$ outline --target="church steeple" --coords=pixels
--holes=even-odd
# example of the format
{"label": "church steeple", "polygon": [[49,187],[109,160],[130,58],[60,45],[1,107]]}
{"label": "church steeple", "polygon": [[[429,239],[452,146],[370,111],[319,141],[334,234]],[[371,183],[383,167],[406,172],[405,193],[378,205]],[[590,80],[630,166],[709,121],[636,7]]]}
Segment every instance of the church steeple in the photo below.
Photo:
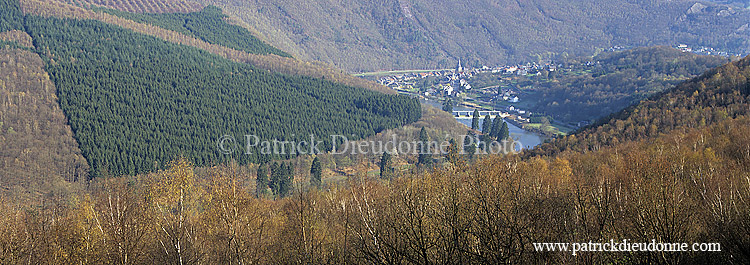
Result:
{"label": "church steeple", "polygon": [[457,73],[463,72],[464,70],[461,63],[461,59],[459,57],[458,64],[456,70]]}

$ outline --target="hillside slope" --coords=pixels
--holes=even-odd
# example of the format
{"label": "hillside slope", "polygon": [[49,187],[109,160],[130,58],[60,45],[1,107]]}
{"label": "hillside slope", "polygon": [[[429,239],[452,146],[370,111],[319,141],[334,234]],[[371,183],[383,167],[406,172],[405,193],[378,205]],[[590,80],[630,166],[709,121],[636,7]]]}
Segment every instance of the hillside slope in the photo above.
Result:
{"label": "hillside slope", "polygon": [[[534,82],[531,89],[537,92],[539,100],[531,110],[551,115],[557,120],[565,122],[593,121],[625,108],[656,93],[669,89],[680,83],[704,73],[704,72],[729,62],[727,58],[716,56],[697,55],[668,47],[645,47],[622,51],[606,53],[591,57],[584,57],[560,61],[562,74],[555,72],[553,78],[536,77],[530,79]],[[576,72],[566,72],[567,65]]]}
{"label": "hillside slope", "polygon": [[608,48],[616,45],[635,46],[674,45],[682,43],[748,52],[750,32],[747,27],[750,11],[740,8],[708,3],[700,4],[695,8],[696,1],[683,0],[671,1],[645,1],[637,0],[619,1],[485,0],[459,1],[409,0],[364,1],[316,0],[303,2],[283,0],[262,1],[209,0],[194,0],[200,3],[217,5],[231,15],[242,19],[272,44],[300,58],[326,61],[351,72],[357,72],[389,69],[452,68],[460,57],[466,65],[472,66],[534,60],[556,54],[589,55],[599,48]]}
{"label": "hillside slope", "polygon": [[139,23],[150,24],[161,28],[178,32],[182,34],[196,38],[206,42],[253,54],[262,54],[260,55],[272,54],[284,57],[291,57],[290,55],[280,50],[261,41],[250,32],[244,28],[227,22],[228,17],[222,13],[222,10],[214,6],[209,6],[199,11],[188,13],[174,13],[162,14],[154,13],[142,14],[127,12],[111,9],[94,9],[114,15]]}
{"label": "hillside slope", "polygon": [[70,191],[70,181],[85,180],[89,167],[81,152],[64,115],[57,102],[56,87],[44,70],[44,63],[38,55],[30,51],[7,47],[0,47],[0,111],[0,177],[0,195],[12,195],[16,198],[28,198],[53,191],[64,194]]}
{"label": "hillside slope", "polygon": [[388,94],[396,94],[394,91],[377,83],[352,76],[322,63],[314,61],[304,61],[292,58],[283,57],[272,54],[255,54],[233,49],[214,43],[209,42],[171,30],[162,28],[157,25],[137,22],[106,13],[100,8],[90,8],[89,4],[82,7],[69,4],[62,0],[43,1],[39,0],[20,0],[21,8],[25,14],[29,14],[47,17],[69,18],[98,20],[110,24],[119,26],[140,33],[156,37],[169,42],[195,47],[237,62],[247,63],[259,68],[279,73],[294,75],[299,75],[325,79],[351,86],[365,88]]}
{"label": "hillside slope", "polygon": [[184,0],[141,0],[137,1],[107,0],[59,0],[73,5],[87,7],[97,6],[122,10],[127,12],[140,13],[185,13],[197,11],[201,9],[201,5],[192,1]]}
{"label": "hillside slope", "polygon": [[[22,1],[22,7],[29,15],[9,11],[21,9],[16,1],[4,0],[3,4],[10,10],[0,19],[17,23],[3,23],[9,31],[0,35],[11,42],[8,47],[32,43],[30,50],[43,58],[46,70],[57,88],[58,101],[69,121],[75,138],[91,167],[89,177],[131,175],[148,172],[161,168],[176,157],[186,157],[199,166],[209,166],[233,160],[241,164],[294,157],[297,152],[268,153],[256,148],[228,155],[222,154],[217,148],[217,140],[225,134],[244,140],[246,135],[256,135],[261,140],[282,140],[299,142],[312,136],[324,141],[319,150],[331,148],[330,135],[344,135],[360,138],[416,121],[421,117],[419,101],[402,96],[385,94],[311,77],[281,74],[259,69],[241,61],[235,61],[209,53],[204,47],[249,56],[255,55],[194,39],[150,25],[139,24],[110,15],[54,2]],[[248,42],[242,42],[233,36],[224,36],[188,25],[192,32],[213,42],[237,44],[239,48],[261,53],[270,49]],[[203,49],[177,44],[138,32],[159,30],[201,45]],[[194,13],[192,18],[214,18],[211,26],[225,27],[218,10],[205,10],[212,13]],[[97,18],[130,26],[132,30],[100,21],[80,18]],[[26,30],[30,36],[20,37],[19,30]],[[170,20],[168,15],[157,20]],[[36,108],[36,101],[30,106]]]}
{"label": "hillside slope", "polygon": [[678,85],[674,88],[654,96],[641,102],[587,127],[572,135],[557,139],[529,151],[527,155],[553,154],[568,150],[583,151],[597,150],[603,146],[616,145],[621,142],[638,140],[670,133],[674,130],[684,130],[701,127],[741,116],[750,114],[750,81],[750,56],[739,61],[730,63],[711,70],[691,80]]}

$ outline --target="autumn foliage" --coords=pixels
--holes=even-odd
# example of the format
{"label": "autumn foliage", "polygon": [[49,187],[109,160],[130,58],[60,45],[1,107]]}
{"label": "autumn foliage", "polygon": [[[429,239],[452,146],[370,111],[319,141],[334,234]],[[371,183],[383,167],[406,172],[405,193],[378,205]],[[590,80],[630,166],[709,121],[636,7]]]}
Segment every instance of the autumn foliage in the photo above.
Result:
{"label": "autumn foliage", "polygon": [[[423,264],[437,263],[468,264],[531,263],[701,263],[705,262],[744,263],[749,261],[750,230],[749,175],[750,119],[742,117],[702,129],[660,137],[652,141],[634,142],[585,154],[569,153],[558,156],[520,160],[516,157],[489,157],[471,165],[460,163],[452,167],[412,176],[403,176],[386,183],[374,177],[359,175],[340,185],[329,185],[322,190],[298,188],[291,196],[274,201],[255,198],[254,185],[235,173],[231,165],[197,170],[184,160],[175,161],[168,170],[135,179],[120,178],[94,181],[88,191],[70,198],[47,197],[41,205],[31,207],[6,203],[2,220],[2,259],[11,263],[41,260],[57,263],[207,263],[400,263]],[[722,252],[627,252],[599,253],[535,252],[531,242],[604,242],[610,239],[643,242],[721,242]]]}
{"label": "autumn foliage", "polygon": [[693,128],[699,128],[747,114],[750,103],[748,99],[750,88],[748,81],[750,77],[750,56],[708,71],[700,76],[678,85],[674,88],[646,99],[637,104],[604,118],[572,135],[556,139],[533,150],[527,152],[527,156],[555,154],[567,150],[580,151],[584,152],[599,149],[605,146],[613,146],[624,142],[655,137],[677,131],[684,131]]}
{"label": "autumn foliage", "polygon": [[[44,70],[44,63],[38,55],[28,51],[17,49],[0,49],[0,193],[12,194],[18,198],[38,197],[42,193],[52,192],[65,193],[75,189],[70,182],[85,179],[89,167],[81,152],[64,115],[58,104],[55,85]],[[20,34],[12,32],[0,36],[21,36],[17,39],[31,38],[24,33]]]}
{"label": "autumn foliage", "polygon": [[[32,53],[17,49],[1,49],[0,131],[3,187],[36,187],[34,181],[61,188],[73,183],[86,184],[78,189],[43,189],[31,200],[22,200],[4,191],[0,197],[0,263],[5,264],[328,264],[335,263],[406,264],[484,264],[573,263],[750,264],[750,119],[748,109],[750,58],[727,65],[617,114],[606,121],[522,155],[484,157],[471,164],[460,159],[451,159],[451,165],[409,174],[397,174],[384,180],[362,170],[339,182],[324,181],[320,188],[302,185],[309,182],[309,170],[294,173],[291,194],[273,201],[256,194],[255,175],[231,163],[201,169],[182,157],[158,172],[131,177],[103,177],[87,181],[74,178],[85,167],[54,96],[54,87],[42,68],[42,61]],[[610,252],[600,253],[536,252],[533,242],[605,242],[611,240],[720,243],[722,252]],[[81,9],[59,6],[37,12],[89,12]],[[143,24],[124,24],[142,31],[159,30]],[[430,112],[436,124],[450,117]],[[11,179],[18,169],[24,170],[23,179]],[[418,126],[401,129],[416,136]],[[195,44],[209,45],[175,35],[169,35]],[[48,143],[49,149],[39,150],[40,142]]]}

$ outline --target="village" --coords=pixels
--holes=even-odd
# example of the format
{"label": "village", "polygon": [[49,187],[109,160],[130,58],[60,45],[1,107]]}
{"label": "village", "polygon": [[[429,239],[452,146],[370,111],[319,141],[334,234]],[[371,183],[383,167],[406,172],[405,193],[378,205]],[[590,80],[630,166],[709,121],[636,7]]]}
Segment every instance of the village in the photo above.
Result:
{"label": "village", "polygon": [[[450,99],[453,105],[461,110],[474,109],[489,111],[502,111],[513,121],[520,125],[531,122],[535,115],[530,109],[534,106],[536,99],[530,94],[523,90],[523,84],[519,84],[518,80],[540,76],[545,78],[573,71],[577,68],[585,68],[600,64],[598,61],[582,61],[580,67],[574,66],[563,67],[552,62],[542,63],[531,62],[511,65],[487,66],[476,68],[465,67],[459,58],[456,66],[452,69],[407,71],[380,77],[377,81],[381,84],[391,88],[400,93],[418,97],[421,99],[436,102],[443,102]],[[742,54],[735,54],[704,46],[693,47],[683,44],[671,46],[679,51],[705,55],[734,56],[742,56]],[[631,47],[619,46],[614,46],[603,50],[611,52],[626,50]],[[573,129],[588,125],[589,121],[582,121],[574,124],[567,124]],[[459,115],[457,111],[453,115]]]}
{"label": "village", "polygon": [[[451,98],[458,107],[494,111],[502,110],[518,116],[519,120],[527,120],[532,113],[513,104],[522,101],[520,90],[511,86],[502,86],[503,81],[510,81],[511,76],[540,75],[542,70],[555,71],[556,66],[552,64],[539,65],[534,63],[493,67],[484,66],[480,68],[464,68],[460,61],[454,69],[406,73],[382,77],[378,80],[381,84],[389,87],[401,93],[416,96],[428,100],[441,101]],[[489,75],[494,79],[487,85],[481,87],[472,85],[472,78],[482,75]],[[501,110],[497,107],[503,105]],[[502,102],[506,104],[497,104]]]}
{"label": "village", "polygon": [[692,47],[688,45],[684,44],[679,45],[672,47],[679,50],[685,52],[689,52],[701,55],[714,55],[726,57],[736,56],[737,57],[743,57],[747,54],[733,53],[724,51],[710,47],[702,46]]}
{"label": "village", "polygon": [[458,118],[469,113],[465,110],[474,110],[500,112],[507,121],[517,126],[539,134],[551,137],[562,132],[555,130],[554,132],[534,129],[524,125],[532,123],[534,115],[529,109],[536,101],[526,98],[527,94],[516,84],[516,80],[521,77],[531,77],[556,72],[559,66],[552,63],[530,63],[490,67],[486,66],[475,68],[464,67],[459,59],[456,67],[452,69],[416,71],[395,74],[381,77],[378,82],[395,90],[400,93],[417,97],[424,101],[442,103],[449,100],[456,109],[451,113]]}

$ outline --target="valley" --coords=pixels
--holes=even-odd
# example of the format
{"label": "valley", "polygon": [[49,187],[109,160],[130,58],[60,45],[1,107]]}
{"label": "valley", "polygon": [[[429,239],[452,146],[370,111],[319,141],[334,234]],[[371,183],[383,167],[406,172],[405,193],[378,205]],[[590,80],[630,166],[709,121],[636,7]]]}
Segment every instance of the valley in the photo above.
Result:
{"label": "valley", "polygon": [[[119,0],[0,0],[0,213],[0,264],[689,264],[748,264],[750,260],[750,75],[748,12],[743,1],[529,1],[473,0],[460,2],[417,0],[349,1]],[[607,243],[709,246],[684,252],[653,249],[611,251],[543,249],[538,245],[592,245]]]}
{"label": "valley", "polygon": [[361,76],[374,80],[403,94],[421,98],[438,108],[443,108],[443,104],[448,101],[454,106],[450,112],[459,119],[469,118],[474,109],[485,111],[498,111],[519,127],[542,135],[546,138],[566,135],[603,117],[653,95],[737,57],[705,48],[693,50],[682,45],[674,48],[658,47],[627,49],[618,47],[594,56],[587,56],[555,62],[518,64],[476,68],[463,67],[460,60],[454,69],[402,71],[368,73]]}

